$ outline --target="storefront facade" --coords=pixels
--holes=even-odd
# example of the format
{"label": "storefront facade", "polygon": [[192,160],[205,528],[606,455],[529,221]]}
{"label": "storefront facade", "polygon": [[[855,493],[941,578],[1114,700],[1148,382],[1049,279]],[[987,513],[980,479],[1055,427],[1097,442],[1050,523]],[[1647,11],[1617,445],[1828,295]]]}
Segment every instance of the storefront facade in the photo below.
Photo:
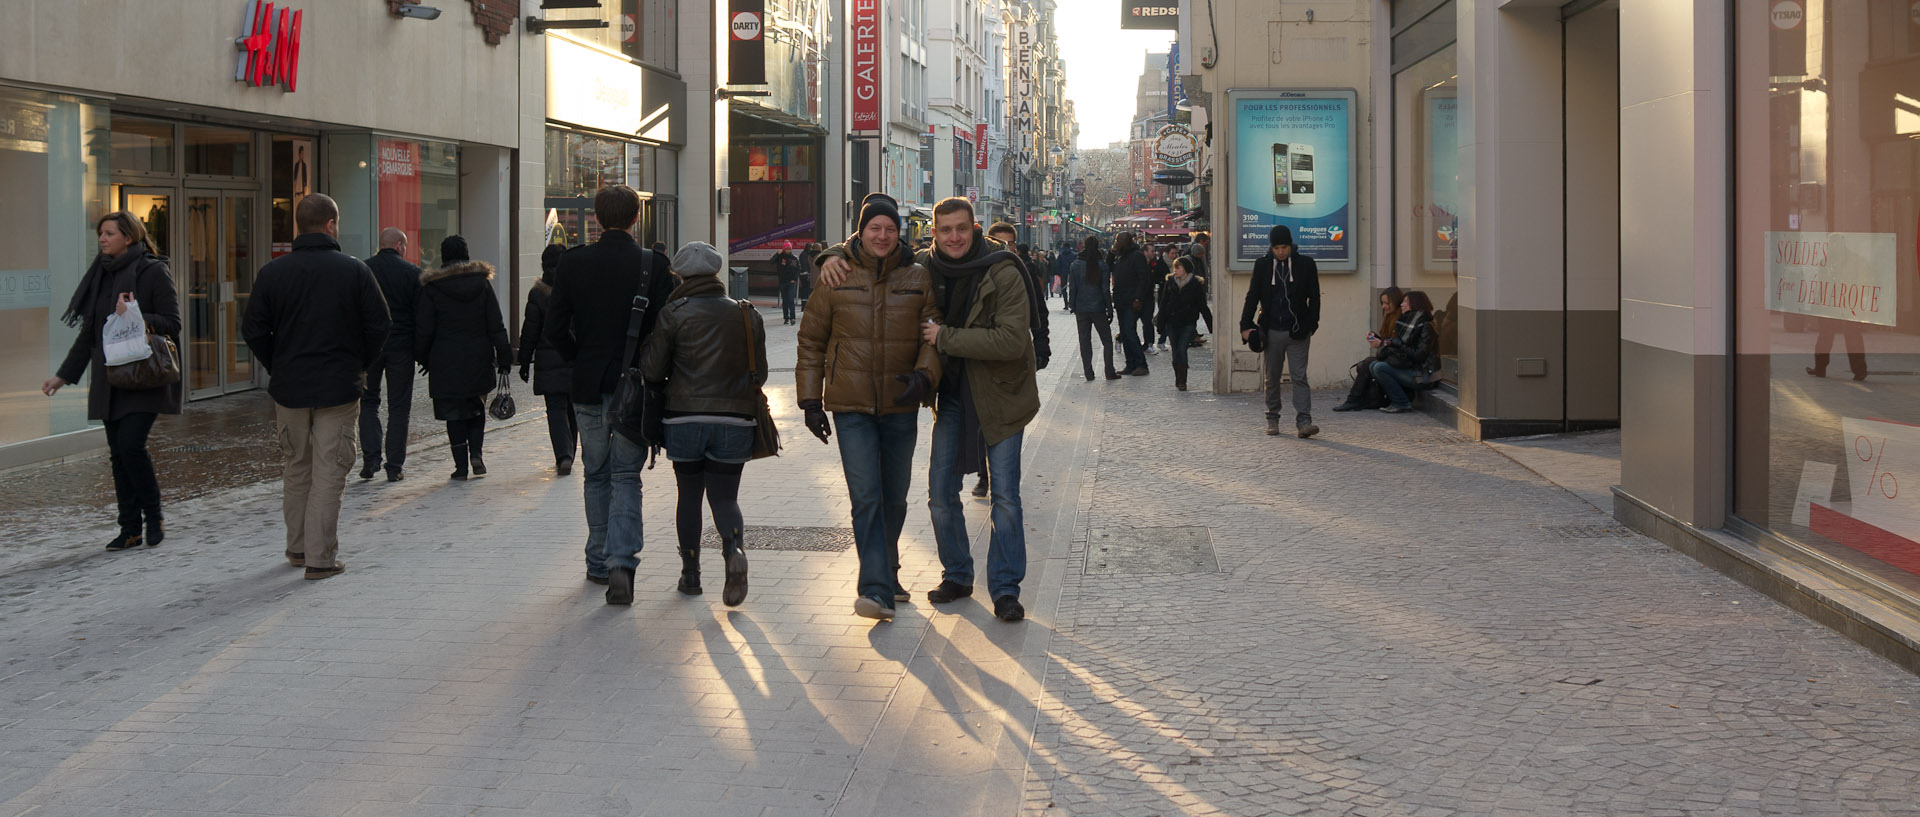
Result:
{"label": "storefront facade", "polygon": [[1919,442],[1920,357],[1920,17],[1908,0],[1658,3],[1610,0],[1529,5],[1478,0],[1395,0],[1376,22],[1392,49],[1377,69],[1394,90],[1379,162],[1393,169],[1382,212],[1392,261],[1374,283],[1428,291],[1439,310],[1447,386],[1432,413],[1478,437],[1620,425],[1622,451],[1616,517],[1744,580],[1909,667],[1920,661],[1920,496],[1901,492],[1903,445]]}
{"label": "storefront facade", "polygon": [[[686,84],[676,75],[677,49],[664,45],[677,39],[672,16],[657,4],[646,4],[646,14],[629,1],[630,13],[620,14],[626,26],[546,33],[546,126],[544,138],[546,241],[574,247],[597,240],[601,231],[591,203],[595,192],[606,185],[627,184],[641,193],[642,209],[634,236],[649,245],[657,241],[676,247],[682,239],[678,195],[682,152],[686,144]],[[571,15],[614,15],[618,9],[571,11]]]}
{"label": "storefront facade", "polygon": [[[238,334],[254,272],[267,260],[291,250],[293,205],[306,194],[326,193],[340,202],[342,248],[358,256],[370,255],[381,226],[408,231],[412,261],[436,264],[440,239],[459,231],[476,202],[501,202],[476,224],[504,221],[508,177],[483,171],[502,166],[517,141],[512,107],[500,107],[498,89],[518,87],[518,40],[493,36],[473,19],[406,20],[376,2],[363,8],[209,0],[180,7],[138,5],[101,18],[68,3],[34,0],[21,10],[26,22],[0,33],[0,208],[9,214],[0,248],[0,319],[14,336],[0,404],[0,468],[98,449],[85,417],[85,389],[69,389],[50,399],[30,388],[60,363],[75,334],[57,319],[95,254],[93,223],[108,211],[126,209],[146,223],[155,252],[168,256],[181,301],[183,369],[190,397],[203,398],[254,388],[265,380]],[[461,64],[466,71],[434,81],[396,81],[390,62],[361,59],[367,48],[402,56],[428,76],[433,65]],[[503,229],[469,236],[477,257],[506,259],[513,241]]]}

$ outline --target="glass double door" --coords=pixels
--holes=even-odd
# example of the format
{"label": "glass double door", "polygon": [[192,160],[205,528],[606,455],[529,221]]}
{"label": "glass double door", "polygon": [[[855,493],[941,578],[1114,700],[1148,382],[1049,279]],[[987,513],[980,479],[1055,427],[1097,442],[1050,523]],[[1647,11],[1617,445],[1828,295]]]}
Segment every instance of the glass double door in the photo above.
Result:
{"label": "glass double door", "polygon": [[179,295],[184,326],[182,356],[189,397],[206,397],[255,387],[251,351],[245,345],[239,328],[259,261],[255,256],[257,193],[245,190],[140,188],[122,188],[121,206],[145,222],[155,251],[169,257]]}

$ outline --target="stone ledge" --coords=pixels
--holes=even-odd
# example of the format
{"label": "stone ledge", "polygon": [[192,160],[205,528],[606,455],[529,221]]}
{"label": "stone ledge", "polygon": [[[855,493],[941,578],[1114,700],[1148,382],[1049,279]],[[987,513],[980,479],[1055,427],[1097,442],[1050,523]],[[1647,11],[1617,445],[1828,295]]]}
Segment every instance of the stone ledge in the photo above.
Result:
{"label": "stone ledge", "polygon": [[1920,614],[1904,605],[1879,598],[1865,588],[1866,581],[1853,582],[1836,566],[1831,571],[1770,551],[1755,542],[1722,530],[1705,530],[1688,525],[1626,493],[1616,486],[1613,490],[1615,519],[1731,578],[1757,590],[1794,611],[1841,634],[1908,671],[1920,675]]}

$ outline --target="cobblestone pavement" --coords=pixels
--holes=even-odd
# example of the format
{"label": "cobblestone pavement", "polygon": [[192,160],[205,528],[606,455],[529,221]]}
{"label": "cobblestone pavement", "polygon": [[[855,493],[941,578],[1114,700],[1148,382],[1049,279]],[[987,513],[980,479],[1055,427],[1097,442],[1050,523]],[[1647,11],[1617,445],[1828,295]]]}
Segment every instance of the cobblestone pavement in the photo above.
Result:
{"label": "cobblestone pavement", "polygon": [[[310,584],[280,560],[277,490],[271,481],[175,502],[169,541],[158,549],[70,558],[0,574],[0,817],[75,815],[944,815],[1913,814],[1920,773],[1920,681],[1835,635],[1619,525],[1511,460],[1419,417],[1321,414],[1321,439],[1262,436],[1256,398],[1173,392],[1167,374],[1089,384],[1059,365],[1042,373],[1043,412],[1027,434],[1028,622],[998,623],[981,598],[936,608],[919,598],[886,625],[851,616],[854,555],[843,550],[754,549],[750,599],[731,612],[718,604],[719,563],[708,554],[710,594],[690,599],[673,592],[670,473],[645,471],[648,538],[633,608],[608,608],[581,578],[579,478],[553,476],[539,421],[491,434],[488,479],[448,484],[438,445],[418,450],[405,483],[350,483],[343,515],[345,576]],[[836,455],[802,430],[785,374],[771,390],[789,451],[748,467],[742,503],[750,525],[784,529],[761,543],[833,540],[849,513]],[[921,593],[939,577],[923,502],[914,499],[903,541],[904,581]],[[773,359],[791,360],[792,329],[774,325]],[[76,520],[69,537],[88,544],[108,532]],[[967,508],[983,555],[985,504]]]}

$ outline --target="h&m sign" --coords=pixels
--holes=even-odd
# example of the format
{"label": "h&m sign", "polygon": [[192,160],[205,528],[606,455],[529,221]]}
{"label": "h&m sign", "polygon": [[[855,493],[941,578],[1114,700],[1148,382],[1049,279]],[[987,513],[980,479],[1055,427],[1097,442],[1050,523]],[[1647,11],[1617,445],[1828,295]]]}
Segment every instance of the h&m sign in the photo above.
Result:
{"label": "h&m sign", "polygon": [[234,79],[259,87],[280,84],[289,92],[296,92],[303,12],[280,8],[276,19],[274,3],[261,0],[249,0],[243,20],[242,35],[234,40],[237,49],[241,52]]}

